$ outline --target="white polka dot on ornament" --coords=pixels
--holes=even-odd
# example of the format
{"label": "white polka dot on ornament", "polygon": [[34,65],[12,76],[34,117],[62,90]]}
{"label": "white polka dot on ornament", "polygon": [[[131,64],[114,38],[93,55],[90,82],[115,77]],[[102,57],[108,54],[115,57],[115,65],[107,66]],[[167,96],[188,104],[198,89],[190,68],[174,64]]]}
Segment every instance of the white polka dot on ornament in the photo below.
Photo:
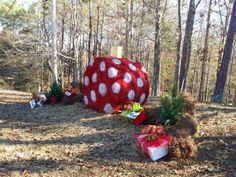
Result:
{"label": "white polka dot on ornament", "polygon": [[105,71],[106,67],[106,65],[104,61],[103,60],[100,64],[100,69],[102,72]]}
{"label": "white polka dot on ornament", "polygon": [[92,101],[95,102],[96,102],[96,94],[94,90],[91,90],[90,94],[91,98]]}
{"label": "white polka dot on ornament", "polygon": [[110,103],[106,103],[103,110],[107,113],[109,113],[113,111],[112,105]]}
{"label": "white polka dot on ornament", "polygon": [[146,97],[146,95],[147,94],[143,93],[140,98],[140,101],[138,102],[143,103]]}
{"label": "white polka dot on ornament", "polygon": [[88,97],[86,96],[84,96],[84,102],[87,106],[88,104]]}
{"label": "white polka dot on ornament", "polygon": [[143,82],[141,78],[138,78],[137,81],[138,88],[139,86],[140,88],[143,87],[144,83],[143,85]]}
{"label": "white polka dot on ornament", "polygon": [[121,87],[119,83],[116,82],[112,84],[112,89],[113,93],[118,94],[120,91]]}
{"label": "white polka dot on ornament", "polygon": [[92,77],[92,81],[94,84],[97,80],[97,73],[95,72]]}
{"label": "white polka dot on ornament", "polygon": [[128,65],[131,70],[136,71],[136,67],[132,64],[130,64]]}
{"label": "white polka dot on ornament", "polygon": [[132,77],[131,76],[127,71],[124,76],[124,80],[126,83],[130,83],[132,81]]}
{"label": "white polka dot on ornament", "polygon": [[128,98],[130,101],[134,99],[135,95],[135,94],[134,90],[130,90],[128,94]]}
{"label": "white polka dot on ornament", "polygon": [[108,70],[108,76],[109,78],[113,78],[117,76],[118,72],[118,70],[116,68],[112,67],[111,66]]}
{"label": "white polka dot on ornament", "polygon": [[117,64],[121,64],[121,61],[118,59],[112,59],[113,63]]}
{"label": "white polka dot on ornament", "polygon": [[106,96],[105,95],[107,91],[106,85],[104,83],[100,83],[99,86],[99,92],[102,96]]}
{"label": "white polka dot on ornament", "polygon": [[89,85],[89,78],[90,77],[86,76],[84,78],[84,85],[87,86]]}
{"label": "white polka dot on ornament", "polygon": [[135,60],[129,59],[130,62],[137,62]]}

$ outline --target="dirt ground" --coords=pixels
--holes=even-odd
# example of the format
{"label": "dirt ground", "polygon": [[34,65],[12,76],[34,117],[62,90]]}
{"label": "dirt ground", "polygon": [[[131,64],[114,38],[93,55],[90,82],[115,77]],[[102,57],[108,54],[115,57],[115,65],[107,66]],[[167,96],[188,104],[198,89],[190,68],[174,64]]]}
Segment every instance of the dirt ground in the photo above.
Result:
{"label": "dirt ground", "polygon": [[236,176],[236,108],[230,107],[222,107],[214,105],[198,104],[197,118],[199,123],[198,132],[195,138],[199,148],[198,159],[190,160],[172,160],[167,157],[155,162],[151,161],[136,145],[132,137],[132,133],[138,133],[144,125],[136,126],[124,118],[118,115],[108,115],[84,108],[83,104],[65,105],[59,104],[55,106],[49,105],[31,110],[28,104],[24,103],[6,103],[2,102],[0,105],[0,176],[46,176],[50,177],[83,176],[180,176],[227,176],[231,177]]}

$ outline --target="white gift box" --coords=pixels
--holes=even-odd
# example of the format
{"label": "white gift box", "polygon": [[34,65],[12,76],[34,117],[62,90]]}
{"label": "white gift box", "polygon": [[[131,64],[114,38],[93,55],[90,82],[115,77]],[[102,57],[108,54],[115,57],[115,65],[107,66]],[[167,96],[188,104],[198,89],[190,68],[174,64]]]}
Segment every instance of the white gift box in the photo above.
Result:
{"label": "white gift box", "polygon": [[157,138],[157,139],[152,141],[148,141],[147,138],[147,137],[152,134],[142,134],[138,135],[134,135],[135,138],[138,145],[143,151],[146,155],[147,155],[154,161],[160,159],[165,156],[168,155],[168,146],[171,142],[173,138],[171,135],[166,134],[161,137]]}
{"label": "white gift box", "polygon": [[155,161],[167,155],[168,153],[168,146],[161,146],[159,147],[148,147],[148,151],[150,158],[154,161]]}

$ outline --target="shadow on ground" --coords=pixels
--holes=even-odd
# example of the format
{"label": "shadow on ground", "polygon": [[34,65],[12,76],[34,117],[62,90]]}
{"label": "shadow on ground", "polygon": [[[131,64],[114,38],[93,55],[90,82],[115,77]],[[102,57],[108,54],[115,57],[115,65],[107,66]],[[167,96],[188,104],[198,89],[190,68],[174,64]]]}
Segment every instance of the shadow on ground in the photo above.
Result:
{"label": "shadow on ground", "polygon": [[[216,168],[214,168],[210,171],[208,167],[201,167],[204,169],[196,172],[200,174],[210,174],[214,175],[219,173],[219,171],[227,171],[227,175],[233,174],[236,158],[235,159],[236,140],[236,136],[212,136],[198,137],[196,140],[199,147],[199,152],[198,159],[194,161],[171,161],[167,158],[160,161],[154,162],[147,158],[136,145],[131,133],[138,133],[142,127],[134,125],[124,118],[118,115],[106,115],[89,109],[85,109],[82,104],[76,103],[77,104],[66,106],[64,105],[48,106],[31,110],[28,104],[0,104],[0,130],[7,129],[21,133],[26,133],[29,135],[36,134],[35,140],[28,140],[23,137],[14,139],[0,135],[0,145],[8,147],[17,147],[23,145],[30,147],[35,145],[40,148],[50,145],[54,146],[62,151],[66,147],[75,154],[67,158],[55,159],[37,158],[23,160],[19,159],[8,161],[0,160],[0,172],[8,172],[17,171],[21,172],[25,170],[38,173],[66,168],[76,170],[82,165],[89,168],[85,170],[91,171],[95,168],[108,168],[112,172],[120,171],[133,172],[137,176],[144,174],[148,176],[157,175],[168,175],[183,170],[182,174],[192,165],[202,165],[208,163],[215,164]],[[73,150],[74,147],[82,147],[86,145],[86,153],[81,153]],[[57,138],[47,137],[47,133],[55,134]],[[196,169],[194,169],[193,176],[195,175]]]}

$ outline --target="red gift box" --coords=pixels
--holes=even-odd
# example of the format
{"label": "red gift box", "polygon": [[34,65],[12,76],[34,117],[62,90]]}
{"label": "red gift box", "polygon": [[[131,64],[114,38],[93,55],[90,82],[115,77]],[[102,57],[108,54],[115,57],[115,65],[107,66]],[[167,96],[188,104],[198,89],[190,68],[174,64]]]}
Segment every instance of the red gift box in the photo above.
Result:
{"label": "red gift box", "polygon": [[51,96],[50,99],[50,103],[53,105],[55,105],[57,102],[58,101],[56,96]]}
{"label": "red gift box", "polygon": [[147,118],[145,112],[142,110],[138,116],[134,119],[133,118],[133,123],[137,125],[139,125],[140,124],[146,120],[147,120]]}
{"label": "red gift box", "polygon": [[163,157],[168,154],[168,146],[171,142],[173,138],[171,135],[169,135],[165,134],[157,138],[157,139],[153,141],[149,141],[148,142],[147,137],[151,135],[152,134],[145,134],[143,135],[134,135],[135,138],[138,145],[143,151],[143,152],[147,155],[154,161],[159,159]]}

